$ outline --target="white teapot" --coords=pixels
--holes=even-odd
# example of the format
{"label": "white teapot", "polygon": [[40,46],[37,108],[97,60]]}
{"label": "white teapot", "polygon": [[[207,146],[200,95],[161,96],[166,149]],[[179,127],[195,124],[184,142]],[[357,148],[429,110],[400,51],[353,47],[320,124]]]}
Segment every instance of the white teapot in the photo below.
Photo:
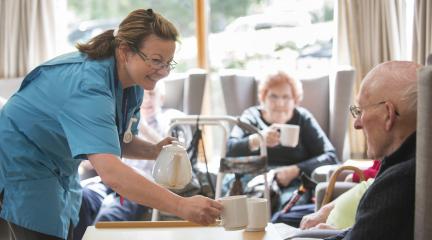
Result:
{"label": "white teapot", "polygon": [[190,161],[186,151],[179,141],[173,141],[172,144],[167,145],[163,146],[161,151],[156,160],[152,173],[154,180],[161,185],[167,188],[172,189],[181,189],[185,187],[191,180],[192,176],[192,170]]}

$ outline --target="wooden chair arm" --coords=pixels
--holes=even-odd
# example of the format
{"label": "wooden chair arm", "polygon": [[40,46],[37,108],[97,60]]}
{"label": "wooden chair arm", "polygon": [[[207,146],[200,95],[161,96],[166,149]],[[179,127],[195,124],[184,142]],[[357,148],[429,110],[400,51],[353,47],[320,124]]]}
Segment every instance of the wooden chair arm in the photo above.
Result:
{"label": "wooden chair arm", "polygon": [[364,177],[363,171],[356,167],[352,166],[341,166],[332,174],[330,179],[329,184],[325,192],[325,194],[322,202],[321,207],[330,202],[332,197],[336,181],[337,181],[337,178],[340,173],[345,170],[349,170],[353,171],[357,174],[359,175],[360,181],[364,181],[365,179],[365,175]]}

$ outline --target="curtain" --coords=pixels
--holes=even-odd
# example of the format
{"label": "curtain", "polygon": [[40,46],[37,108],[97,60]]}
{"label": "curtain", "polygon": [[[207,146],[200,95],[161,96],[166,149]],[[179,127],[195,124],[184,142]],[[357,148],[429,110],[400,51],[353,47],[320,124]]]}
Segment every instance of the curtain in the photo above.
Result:
{"label": "curtain", "polygon": [[432,54],[432,1],[428,0],[415,0],[414,13],[413,39],[413,43],[412,60],[418,63],[425,65],[426,59],[429,54]]}
{"label": "curtain", "polygon": [[55,54],[56,45],[55,36],[55,0],[0,0],[0,7],[0,41],[0,78],[8,78],[24,76],[33,68]]}
{"label": "curtain", "polygon": [[[335,14],[335,19],[337,22],[337,35],[335,41],[334,53],[336,64],[341,65],[351,65],[356,71],[355,96],[357,93],[362,79],[373,67],[382,62],[392,60],[398,60],[406,58],[406,48],[405,7],[405,0],[338,0],[336,5]],[[351,123],[349,129],[351,152],[351,157],[356,158],[364,158],[366,150],[365,140],[362,132],[357,130],[352,127],[353,123],[351,118]]]}

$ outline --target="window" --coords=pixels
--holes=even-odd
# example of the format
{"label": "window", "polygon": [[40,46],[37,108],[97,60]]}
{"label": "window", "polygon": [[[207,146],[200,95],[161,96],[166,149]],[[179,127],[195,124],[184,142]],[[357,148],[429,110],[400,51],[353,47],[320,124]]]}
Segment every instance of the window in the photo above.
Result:
{"label": "window", "polygon": [[[79,0],[68,0],[67,9],[67,17],[68,27],[67,40],[68,44],[67,51],[75,51],[74,45],[79,42],[86,42],[95,36],[107,30],[116,28],[122,19],[126,17],[128,13],[136,9],[142,8],[146,9],[151,8],[165,17],[173,23],[178,29],[180,33],[180,42],[175,55],[175,59],[178,64],[174,71],[179,72],[183,72],[196,66],[196,52],[195,29],[194,10],[193,1],[173,0],[166,0],[162,1],[154,0],[145,1],[139,0],[115,0],[111,1],[99,0],[89,0],[85,1]],[[195,49],[195,54],[188,50]],[[188,45],[188,48],[183,47]]]}
{"label": "window", "polygon": [[209,48],[210,65],[214,71],[225,68],[238,68],[256,72],[265,69],[284,69],[289,72],[304,72],[308,71],[321,72],[327,72],[332,54],[333,20],[333,0],[284,0],[276,1],[242,0],[241,3],[222,0],[220,1],[211,1]]}

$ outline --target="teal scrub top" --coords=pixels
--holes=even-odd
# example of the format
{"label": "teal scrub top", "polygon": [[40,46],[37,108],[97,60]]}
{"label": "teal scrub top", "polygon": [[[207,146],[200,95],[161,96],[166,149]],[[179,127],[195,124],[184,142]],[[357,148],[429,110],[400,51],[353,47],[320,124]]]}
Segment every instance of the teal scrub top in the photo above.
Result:
{"label": "teal scrub top", "polygon": [[[67,237],[70,222],[76,226],[81,202],[81,188],[79,182],[78,167],[82,159],[85,159],[87,154],[106,153],[121,156],[120,140],[131,117],[139,118],[139,109],[143,96],[143,89],[137,85],[123,90],[116,76],[116,65],[114,57],[101,60],[90,60],[86,54],[76,52],[57,57],[39,66],[26,76],[20,88],[0,111],[0,192],[4,191],[3,204],[0,217],[13,223],[31,230],[63,238]],[[135,122],[132,129],[133,134],[137,135],[137,125]]]}

